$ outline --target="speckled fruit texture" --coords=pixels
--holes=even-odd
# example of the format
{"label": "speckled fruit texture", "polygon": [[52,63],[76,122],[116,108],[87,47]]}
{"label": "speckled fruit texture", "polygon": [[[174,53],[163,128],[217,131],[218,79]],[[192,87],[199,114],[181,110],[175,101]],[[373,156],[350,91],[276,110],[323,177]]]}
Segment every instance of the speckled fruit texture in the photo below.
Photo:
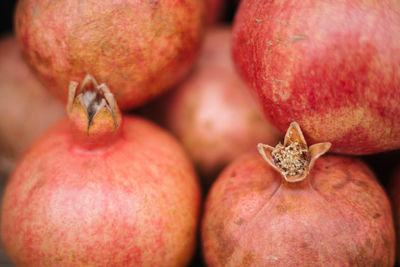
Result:
{"label": "speckled fruit texture", "polygon": [[331,151],[349,154],[365,154],[400,148],[400,121],[397,116],[400,112],[400,41],[400,2],[393,0],[382,1],[368,0],[341,0],[315,1],[311,0],[295,1],[289,0],[279,1],[257,0],[252,1],[244,0],[241,4],[235,19],[233,35],[233,53],[236,66],[244,79],[257,91],[266,115],[274,125],[284,131],[292,121],[298,121],[310,143],[328,141],[332,143]]}
{"label": "speckled fruit texture", "polygon": [[0,115],[0,155],[0,173],[10,173],[17,159],[28,146],[48,127],[57,120],[65,116],[65,107],[56,99],[51,96],[42,86],[31,71],[21,55],[17,42],[14,37],[7,37],[0,40]]}
{"label": "speckled fruit texture", "polygon": [[174,85],[188,72],[197,56],[202,36],[204,6],[201,0],[165,0],[143,1],[128,0],[96,1],[63,0],[59,1],[35,0],[20,0],[15,15],[15,30],[27,60],[50,91],[66,101],[69,81],[73,80],[80,81],[88,73],[92,74],[100,83],[105,82],[114,94],[121,109],[137,107]]}
{"label": "speckled fruit texture", "polygon": [[231,31],[230,27],[220,27],[210,30],[206,35],[204,45],[195,70],[180,86],[155,103],[149,111],[153,112],[158,109],[156,116],[183,144],[205,180],[209,183],[217,177],[218,172],[238,156],[249,150],[255,150],[257,143],[262,142],[277,144],[279,135],[278,131],[274,128],[264,119],[260,109],[250,95],[246,86],[235,72],[231,58],[230,47]]}
{"label": "speckled fruit texture", "polygon": [[140,118],[125,116],[120,131],[121,137],[111,146],[91,151],[84,150],[71,141],[70,127],[68,121],[63,121],[57,124],[41,138],[25,155],[17,167],[6,189],[3,201],[1,235],[5,250],[15,264],[19,266],[185,266],[191,257],[194,249],[200,202],[200,193],[193,168],[179,144],[168,134],[154,125]]}
{"label": "speckled fruit texture", "polygon": [[202,239],[205,258],[208,266],[386,266],[393,266],[395,257],[395,236],[390,204],[384,191],[378,184],[369,168],[358,160],[336,156],[324,156],[317,160],[308,178],[300,182],[294,183],[283,182],[282,176],[266,163],[260,155],[254,153],[243,156],[228,167],[220,176],[214,185],[207,199],[202,227]]}

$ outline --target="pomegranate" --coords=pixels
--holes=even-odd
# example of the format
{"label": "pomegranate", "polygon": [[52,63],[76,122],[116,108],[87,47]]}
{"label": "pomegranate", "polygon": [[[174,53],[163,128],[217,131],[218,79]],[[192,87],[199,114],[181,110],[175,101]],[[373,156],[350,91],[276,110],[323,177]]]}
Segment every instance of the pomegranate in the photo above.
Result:
{"label": "pomegranate", "polygon": [[193,167],[181,147],[172,136],[148,121],[134,116],[121,116],[113,96],[104,84],[98,86],[94,79],[88,76],[79,89],[76,82],[71,82],[67,109],[69,118],[56,124],[31,147],[18,164],[6,188],[3,198],[1,236],[5,250],[15,264],[19,266],[184,266],[191,258],[194,248],[200,201],[200,192]]}
{"label": "pomegranate", "polygon": [[202,51],[195,71],[177,88],[159,100],[147,107],[145,113],[154,113],[150,115],[178,137],[197,166],[206,185],[210,183],[217,176],[219,171],[235,158],[244,152],[255,147],[260,142],[276,143],[278,139],[278,133],[263,117],[260,111],[251,98],[246,87],[237,75],[234,70],[230,55],[230,44],[231,32],[230,27],[219,27],[211,30],[207,33]]}
{"label": "pomegranate", "polygon": [[248,154],[238,159],[225,169],[213,186],[207,199],[202,226],[202,234],[203,248],[206,261],[209,266],[393,266],[395,257],[395,236],[390,204],[385,193],[375,179],[373,174],[367,166],[357,159],[340,156],[324,156],[317,161],[315,160],[329,149],[331,143],[319,143],[308,147],[297,123],[292,123],[286,134],[284,144],[279,144],[274,148],[260,143],[258,147],[263,158],[255,154]]}
{"label": "pomegranate", "polygon": [[397,118],[400,111],[400,52],[400,1],[336,1],[332,0],[324,1],[291,1],[243,0],[235,18],[233,33],[233,55],[236,66],[241,75],[253,89],[257,92],[265,114],[282,132],[293,121],[298,121],[302,126],[307,140],[313,142],[328,141],[332,143],[332,151],[348,154],[368,154],[400,148],[400,122]]}
{"label": "pomegranate", "polygon": [[14,166],[17,159],[28,146],[51,124],[57,120],[65,116],[65,109],[62,104],[48,94],[32,73],[22,58],[17,42],[14,37],[8,36],[0,40],[0,115],[0,150],[0,173],[8,175]]}
{"label": "pomegranate", "polygon": [[17,6],[15,16],[15,29],[27,59],[40,78],[55,95],[66,100],[69,80],[81,80],[87,73],[91,73],[102,82],[106,82],[114,94],[121,110],[139,106],[172,86],[185,76],[196,59],[202,38],[204,9],[202,0],[167,0],[137,1],[131,0],[99,2],[94,0],[87,1],[69,0],[52,1],[38,0],[20,0]]}

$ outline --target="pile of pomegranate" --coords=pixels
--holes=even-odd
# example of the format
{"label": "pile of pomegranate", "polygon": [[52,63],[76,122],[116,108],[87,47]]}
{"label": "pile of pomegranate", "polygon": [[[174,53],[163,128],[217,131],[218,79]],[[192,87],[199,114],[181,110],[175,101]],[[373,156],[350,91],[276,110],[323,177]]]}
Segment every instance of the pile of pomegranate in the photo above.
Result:
{"label": "pile of pomegranate", "polygon": [[14,33],[0,39],[0,176],[5,188],[0,188],[1,203],[0,228],[1,238],[0,261],[12,266],[161,266],[231,266],[394,266],[400,257],[400,189],[400,2],[394,1],[228,0],[73,1],[18,0],[14,12]]}

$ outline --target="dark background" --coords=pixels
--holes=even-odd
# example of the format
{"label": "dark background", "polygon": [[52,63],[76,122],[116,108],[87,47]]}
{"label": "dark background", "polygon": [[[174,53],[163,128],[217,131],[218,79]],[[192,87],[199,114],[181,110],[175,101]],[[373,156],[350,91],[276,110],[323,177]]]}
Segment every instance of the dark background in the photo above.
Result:
{"label": "dark background", "polygon": [[1,20],[0,28],[0,32],[2,36],[8,33],[11,33],[13,29],[13,15],[16,2],[16,0],[1,0],[0,3],[0,7],[1,17],[0,22]]}

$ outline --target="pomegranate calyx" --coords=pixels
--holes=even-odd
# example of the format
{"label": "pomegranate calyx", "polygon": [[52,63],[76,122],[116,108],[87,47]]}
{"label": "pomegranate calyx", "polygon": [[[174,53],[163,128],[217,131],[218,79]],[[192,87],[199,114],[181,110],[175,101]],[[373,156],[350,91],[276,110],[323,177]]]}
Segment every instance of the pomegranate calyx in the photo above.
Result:
{"label": "pomegranate calyx", "polygon": [[[114,96],[108,87],[105,83],[99,85],[93,75],[87,74],[78,89],[79,82],[71,81],[69,85],[67,111],[69,118],[79,124],[77,128],[83,128],[80,130],[85,130],[88,137],[95,129],[95,124],[101,124],[103,128],[107,124],[106,128],[112,128],[111,131],[116,131],[119,127],[121,120],[121,115]],[[73,119],[73,117],[80,117],[80,120]]]}
{"label": "pomegranate calyx", "polygon": [[327,142],[315,144],[309,147],[308,147],[298,122],[292,122],[289,127],[285,135],[284,142],[283,144],[280,143],[274,147],[260,143],[257,147],[259,152],[266,161],[276,170],[282,175],[287,182],[298,182],[307,178],[315,162],[319,157],[327,152],[331,146],[331,143]]}

